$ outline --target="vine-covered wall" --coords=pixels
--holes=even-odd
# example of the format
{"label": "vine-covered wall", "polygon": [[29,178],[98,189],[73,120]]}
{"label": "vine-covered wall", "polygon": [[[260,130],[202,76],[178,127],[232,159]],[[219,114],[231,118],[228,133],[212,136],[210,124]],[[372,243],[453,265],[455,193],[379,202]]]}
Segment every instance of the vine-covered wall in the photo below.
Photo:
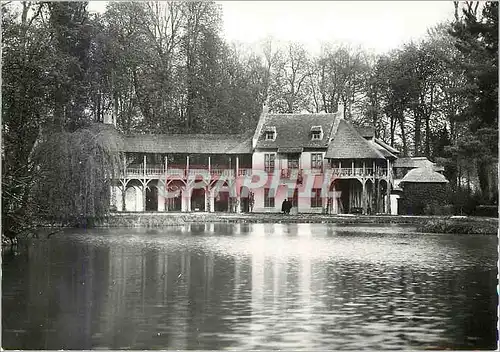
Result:
{"label": "vine-covered wall", "polygon": [[421,215],[428,214],[434,208],[445,205],[447,200],[447,184],[441,183],[406,183],[403,185],[402,213],[410,215]]}

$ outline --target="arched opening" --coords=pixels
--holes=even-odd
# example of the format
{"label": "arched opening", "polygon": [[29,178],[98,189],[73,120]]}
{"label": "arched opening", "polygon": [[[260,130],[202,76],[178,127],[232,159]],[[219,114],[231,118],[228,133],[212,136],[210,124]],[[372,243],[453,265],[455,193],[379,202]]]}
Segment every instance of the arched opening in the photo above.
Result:
{"label": "arched opening", "polygon": [[175,180],[169,183],[166,188],[165,197],[165,210],[167,211],[178,212],[182,211],[182,190],[184,187],[184,182]]}
{"label": "arched opening", "polygon": [[344,214],[353,213],[360,213],[362,209],[363,205],[362,190],[362,185],[360,181],[356,179],[337,179],[332,182],[330,187],[330,191],[335,191],[332,201],[333,202],[332,207],[334,213]]}
{"label": "arched opening", "polygon": [[205,203],[206,205],[205,198],[205,189],[201,188],[196,188],[192,190],[191,195],[191,211],[205,211]]}
{"label": "arched opening", "polygon": [[229,206],[230,200],[229,191],[225,190],[221,190],[217,192],[216,192],[214,196],[214,211],[217,212],[228,212],[229,210]]}
{"label": "arched opening", "polygon": [[126,187],[124,193],[122,193],[122,200],[124,203],[124,210],[133,212],[138,211],[144,211],[143,186],[142,181],[135,179],[131,179],[126,183]]}
{"label": "arched opening", "polygon": [[125,211],[141,211],[142,209],[142,202],[140,202],[141,197],[140,196],[140,192],[141,194],[139,187],[130,185],[126,188],[125,193]]}
{"label": "arched opening", "polygon": [[214,212],[229,212],[231,205],[231,198],[228,184],[229,183],[225,182],[221,185],[216,185],[212,191],[212,195],[214,198]]}
{"label": "arched opening", "polygon": [[385,213],[386,206],[387,186],[387,181],[382,179],[377,181],[376,184],[375,188],[376,198],[376,202],[375,200],[376,208],[376,212],[379,213]]}
{"label": "arched opening", "polygon": [[248,188],[249,187],[243,186],[240,189],[240,206],[241,212],[250,212],[250,192]]}
{"label": "arched opening", "polygon": [[366,192],[366,214],[370,215],[374,213],[376,208],[375,209],[375,204],[374,199],[375,201],[374,192],[374,186],[372,181],[371,180],[367,180],[365,184]]}
{"label": "arched opening", "polygon": [[156,183],[150,183],[146,188],[146,203],[145,210],[148,211],[158,211],[158,188]]}

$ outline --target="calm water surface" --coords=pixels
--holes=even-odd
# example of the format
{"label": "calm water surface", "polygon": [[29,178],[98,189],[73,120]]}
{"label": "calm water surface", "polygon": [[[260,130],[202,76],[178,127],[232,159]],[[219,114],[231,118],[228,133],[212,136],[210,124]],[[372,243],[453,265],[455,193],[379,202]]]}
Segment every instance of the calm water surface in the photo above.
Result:
{"label": "calm water surface", "polygon": [[2,347],[6,349],[270,349],[310,350],[317,349],[496,349],[496,292],[497,240],[496,236],[479,236],[415,234],[411,228],[363,226],[350,227],[321,224],[208,224],[150,230],[146,229],[71,230],[46,240],[33,241],[16,254],[4,253],[2,285]]}

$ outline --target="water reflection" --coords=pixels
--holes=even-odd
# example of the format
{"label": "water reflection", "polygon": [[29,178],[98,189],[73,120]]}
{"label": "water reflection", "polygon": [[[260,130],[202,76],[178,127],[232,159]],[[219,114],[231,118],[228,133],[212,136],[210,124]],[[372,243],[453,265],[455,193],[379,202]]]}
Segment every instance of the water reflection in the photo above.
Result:
{"label": "water reflection", "polygon": [[99,348],[122,349],[310,349],[496,348],[496,238],[488,236],[416,235],[411,228],[387,227],[340,227],[318,224],[194,224],[189,226],[167,229],[119,229],[82,232],[68,231],[65,235],[31,243],[21,255],[3,258],[2,335],[4,348],[31,349],[82,349]]}

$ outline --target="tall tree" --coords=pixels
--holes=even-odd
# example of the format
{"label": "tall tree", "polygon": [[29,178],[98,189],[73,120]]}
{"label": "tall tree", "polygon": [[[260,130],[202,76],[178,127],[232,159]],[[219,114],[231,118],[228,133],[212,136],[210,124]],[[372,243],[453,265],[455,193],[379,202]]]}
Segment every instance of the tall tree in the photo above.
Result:
{"label": "tall tree", "polygon": [[463,54],[463,58],[461,66],[465,73],[467,84],[463,87],[462,94],[466,99],[468,108],[464,111],[470,133],[468,141],[474,144],[476,152],[472,160],[476,160],[479,182],[483,196],[491,201],[495,198],[496,188],[496,168],[491,166],[498,162],[498,31],[498,2],[486,2],[479,12],[479,2],[464,2],[462,9],[462,15],[458,14],[458,4],[455,2],[457,17],[449,33],[456,38],[456,47]]}
{"label": "tall tree", "polygon": [[270,88],[270,110],[282,113],[290,113],[299,112],[307,108],[308,102],[308,80],[312,73],[311,61],[308,54],[303,46],[298,43],[287,43],[274,57],[273,67],[271,75]]}

